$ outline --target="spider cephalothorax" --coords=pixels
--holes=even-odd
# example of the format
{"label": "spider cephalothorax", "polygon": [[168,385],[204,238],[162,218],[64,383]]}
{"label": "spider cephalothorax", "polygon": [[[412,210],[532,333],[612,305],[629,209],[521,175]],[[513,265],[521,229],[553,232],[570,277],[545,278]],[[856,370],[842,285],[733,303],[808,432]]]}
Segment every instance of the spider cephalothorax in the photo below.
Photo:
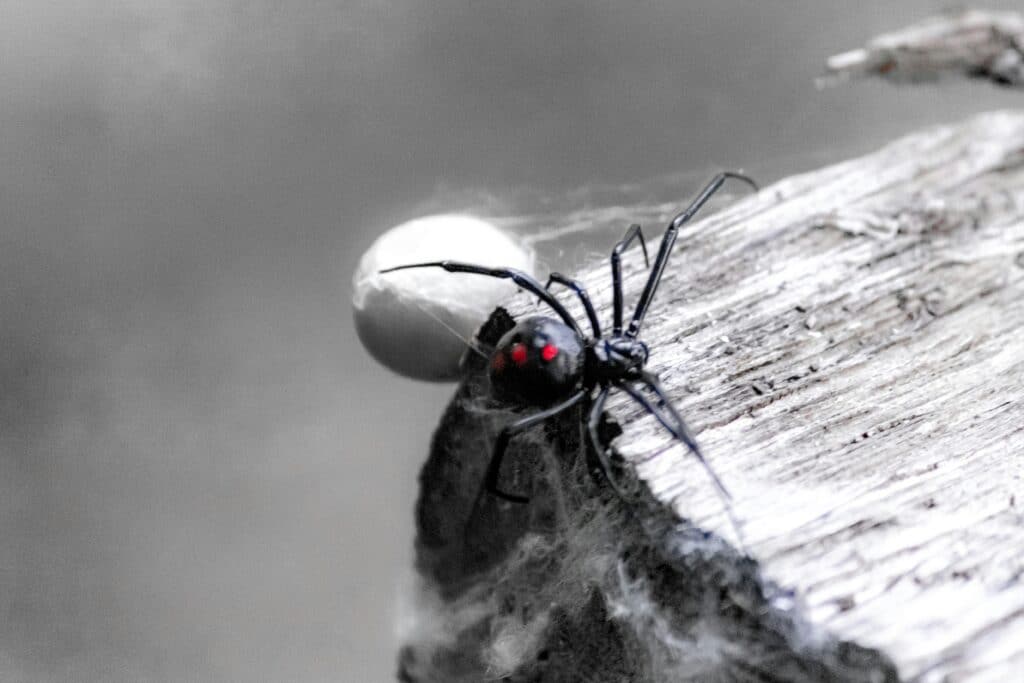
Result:
{"label": "spider cephalothorax", "polygon": [[[554,272],[545,286],[524,272],[509,268],[493,268],[451,261],[410,264],[393,268],[381,272],[413,268],[438,267],[454,273],[468,273],[508,279],[539,298],[557,314],[559,320],[539,315],[522,320],[500,339],[490,359],[490,379],[495,395],[515,405],[542,409],[507,426],[499,433],[485,477],[484,488],[499,497],[516,502],[527,502],[527,497],[502,491],[498,486],[502,460],[513,436],[584,401],[589,405],[587,428],[600,474],[621,494],[611,474],[607,447],[600,439],[601,418],[607,398],[614,388],[625,392],[658,420],[675,438],[683,442],[700,460],[725,499],[729,495],[706,461],[682,419],[660,386],[657,376],[645,370],[649,348],[638,338],[643,321],[659,284],[680,227],[690,219],[724,183],[727,178],[738,178],[758,189],[753,181],[739,173],[722,173],[715,176],[691,204],[671,221],[662,239],[657,256],[628,326],[624,325],[620,256],[635,241],[640,242],[647,265],[647,250],[639,225],[632,225],[611,252],[613,308],[611,333],[605,337],[588,293],[581,283]],[[586,314],[593,336],[587,337],[565,307],[548,291],[554,283],[568,288],[576,294]]]}

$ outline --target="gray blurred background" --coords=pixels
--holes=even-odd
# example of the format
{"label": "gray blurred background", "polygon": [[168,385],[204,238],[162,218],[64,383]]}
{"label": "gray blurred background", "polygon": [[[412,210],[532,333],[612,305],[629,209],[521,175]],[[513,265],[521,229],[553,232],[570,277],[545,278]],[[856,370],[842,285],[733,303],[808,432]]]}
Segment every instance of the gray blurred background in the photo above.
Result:
{"label": "gray blurred background", "polygon": [[[970,82],[899,88],[870,81],[818,92],[813,85],[826,56],[942,9],[942,2],[625,2],[249,1],[4,0],[0,13],[0,681],[391,681],[399,594],[408,583],[416,477],[430,434],[452,387],[419,384],[388,374],[361,349],[350,324],[350,276],[360,254],[383,229],[428,211],[462,209],[507,216],[601,201],[604,190],[646,197],[635,185],[684,201],[715,169],[740,166],[764,181],[869,150],[901,132],[986,109],[1020,105],[1020,97]],[[605,236],[544,256],[561,267],[608,251]]]}

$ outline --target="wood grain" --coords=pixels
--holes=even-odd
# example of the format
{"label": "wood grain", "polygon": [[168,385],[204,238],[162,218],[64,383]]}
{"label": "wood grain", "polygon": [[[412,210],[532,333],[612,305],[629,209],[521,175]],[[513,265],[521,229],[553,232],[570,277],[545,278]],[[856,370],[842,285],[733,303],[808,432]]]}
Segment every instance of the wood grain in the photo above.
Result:
{"label": "wood grain", "polygon": [[[1024,113],[998,112],[912,135],[868,156],[784,180],[684,228],[642,335],[653,350],[649,368],[659,373],[733,496],[746,548],[769,579],[791,588],[809,620],[824,630],[888,654],[907,681],[1024,680],[1024,228]],[[615,443],[657,497],[688,521],[740,543],[700,466],[621,393],[609,405],[626,431]],[[597,302],[610,302],[608,264],[599,262],[580,276]],[[677,207],[647,207],[638,217],[663,225]],[[627,303],[643,287],[636,263],[627,281]],[[512,313],[534,312],[534,304],[520,298]]]}
{"label": "wood grain", "polygon": [[873,38],[864,47],[833,56],[827,62],[827,73],[832,77],[844,78],[852,76],[871,75],[900,80],[916,80],[934,78],[945,75],[980,77],[1004,86],[1024,88],[1024,15],[1016,12],[1000,12],[972,9],[938,15],[904,28]]}

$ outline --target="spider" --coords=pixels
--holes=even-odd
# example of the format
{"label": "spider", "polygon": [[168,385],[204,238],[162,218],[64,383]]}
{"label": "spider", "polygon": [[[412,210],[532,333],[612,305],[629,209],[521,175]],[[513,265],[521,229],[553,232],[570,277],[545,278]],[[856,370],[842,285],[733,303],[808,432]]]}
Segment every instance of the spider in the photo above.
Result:
{"label": "spider", "polygon": [[[527,503],[528,497],[499,489],[499,473],[510,441],[518,434],[583,402],[590,403],[586,428],[596,459],[596,469],[620,496],[627,496],[612,476],[609,449],[602,445],[599,435],[604,407],[611,391],[619,388],[655,417],[660,424],[698,458],[726,503],[732,498],[704,456],[655,375],[645,369],[650,349],[639,337],[642,325],[665,269],[680,227],[689,221],[729,178],[741,180],[757,191],[758,185],[746,175],[727,171],[714,176],[691,203],[670,222],[664,234],[654,264],[628,326],[624,330],[621,255],[636,241],[641,246],[647,268],[650,264],[645,241],[639,224],[632,224],[611,252],[613,319],[611,334],[605,336],[586,288],[578,281],[553,272],[544,287],[529,274],[510,268],[494,268],[453,261],[415,263],[384,269],[381,273],[418,268],[441,268],[452,273],[469,273],[510,280],[537,297],[554,311],[560,320],[545,316],[526,317],[500,338],[490,358],[489,375],[495,396],[519,407],[541,409],[504,427],[499,433],[485,474],[484,489],[497,497],[516,503]],[[549,291],[554,283],[570,289],[579,298],[593,334],[586,337],[579,324]],[[644,391],[653,394],[653,401]]]}

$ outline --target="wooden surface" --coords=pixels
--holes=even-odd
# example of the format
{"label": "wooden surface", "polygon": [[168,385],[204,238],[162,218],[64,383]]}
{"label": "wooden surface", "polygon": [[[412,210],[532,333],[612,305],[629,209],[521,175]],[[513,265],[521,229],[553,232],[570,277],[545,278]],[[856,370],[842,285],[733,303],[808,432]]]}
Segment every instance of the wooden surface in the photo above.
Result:
{"label": "wooden surface", "polygon": [[[733,496],[746,548],[769,580],[794,591],[795,604],[815,628],[878,650],[892,658],[906,681],[1024,681],[1024,112],[1001,112],[911,135],[871,155],[776,183],[684,228],[642,334],[653,350],[649,369],[659,373]],[[667,444],[664,432],[620,393],[608,405],[626,431],[615,443],[660,500],[697,525],[739,543],[703,471],[683,449]],[[579,274],[603,312],[609,311],[609,268],[602,262]],[[642,221],[652,242],[678,205],[640,208],[633,215]],[[627,307],[644,284],[636,262],[627,278]],[[522,298],[513,315],[535,310]]]}
{"label": "wooden surface", "polygon": [[874,38],[864,47],[833,56],[827,61],[827,71],[831,76],[844,77],[871,74],[893,79],[912,80],[949,75],[981,77],[1005,86],[1024,87],[1024,15],[1014,12],[997,12],[981,10],[966,10],[943,14]]}

